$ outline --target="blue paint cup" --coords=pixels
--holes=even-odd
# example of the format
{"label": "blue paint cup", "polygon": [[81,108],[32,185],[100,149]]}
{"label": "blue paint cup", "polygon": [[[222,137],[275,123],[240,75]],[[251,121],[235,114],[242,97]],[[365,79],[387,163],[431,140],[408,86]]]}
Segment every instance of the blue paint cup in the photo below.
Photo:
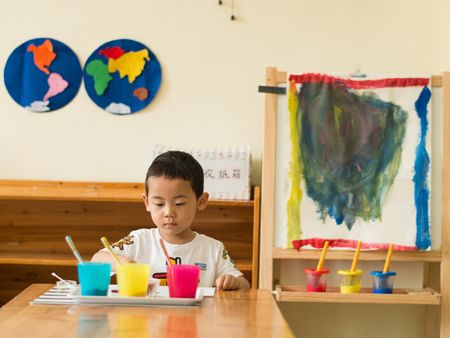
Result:
{"label": "blue paint cup", "polygon": [[78,275],[79,283],[81,287],[81,296],[106,296],[107,294],[110,281],[111,264],[102,262],[86,262],[84,263],[78,263],[77,267],[78,269]]}
{"label": "blue paint cup", "polygon": [[389,294],[393,292],[394,278],[396,276],[396,272],[388,272],[384,273],[381,271],[372,271],[371,274],[373,286],[373,293],[382,294]]}

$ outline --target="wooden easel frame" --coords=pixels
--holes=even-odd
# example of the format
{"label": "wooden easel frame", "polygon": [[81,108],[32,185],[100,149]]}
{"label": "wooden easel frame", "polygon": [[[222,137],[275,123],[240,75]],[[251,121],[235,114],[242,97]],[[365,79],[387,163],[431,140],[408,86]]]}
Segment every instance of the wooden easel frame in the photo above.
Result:
{"label": "wooden easel frame", "polygon": [[[395,253],[391,259],[402,261],[421,261],[426,263],[428,268],[426,281],[429,286],[434,287],[440,294],[440,305],[429,305],[426,320],[427,337],[450,338],[450,332],[450,72],[445,72],[440,76],[432,76],[431,87],[442,87],[443,113],[442,140],[443,144],[442,151],[442,170],[441,219],[441,250],[431,253],[405,254]],[[273,290],[273,259],[296,259],[297,253],[291,249],[285,250],[273,247],[275,214],[275,189],[277,110],[277,94],[265,93],[264,144],[262,164],[261,230],[260,241],[260,288]],[[287,82],[287,73],[274,67],[266,67],[265,86],[274,87]],[[365,255],[368,260],[372,260],[375,253],[369,253]],[[341,255],[345,259],[345,254]]]}

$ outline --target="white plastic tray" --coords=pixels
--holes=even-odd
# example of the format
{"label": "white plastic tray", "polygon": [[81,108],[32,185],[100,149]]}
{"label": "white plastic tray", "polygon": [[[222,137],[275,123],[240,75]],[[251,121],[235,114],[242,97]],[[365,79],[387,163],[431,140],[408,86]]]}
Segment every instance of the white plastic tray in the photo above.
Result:
{"label": "white plastic tray", "polygon": [[74,289],[73,298],[75,304],[102,304],[124,306],[147,306],[151,305],[168,306],[197,306],[201,304],[203,296],[197,294],[197,298],[172,298],[164,296],[164,292],[159,293],[157,289],[156,293],[152,296],[140,297],[127,297],[119,296],[117,292],[117,285],[111,285],[107,296],[81,296],[79,287],[75,291]]}

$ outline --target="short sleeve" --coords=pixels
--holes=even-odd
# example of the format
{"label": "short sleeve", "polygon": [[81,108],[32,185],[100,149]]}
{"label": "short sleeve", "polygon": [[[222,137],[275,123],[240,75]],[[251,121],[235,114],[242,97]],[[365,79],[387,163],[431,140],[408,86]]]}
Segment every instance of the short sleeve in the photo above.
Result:
{"label": "short sleeve", "polygon": [[234,262],[230,256],[227,250],[221,242],[220,250],[220,254],[219,252],[218,259],[216,269],[216,274],[215,278],[217,278],[225,274],[233,275],[234,277],[238,277],[243,276],[243,273],[238,270]]}

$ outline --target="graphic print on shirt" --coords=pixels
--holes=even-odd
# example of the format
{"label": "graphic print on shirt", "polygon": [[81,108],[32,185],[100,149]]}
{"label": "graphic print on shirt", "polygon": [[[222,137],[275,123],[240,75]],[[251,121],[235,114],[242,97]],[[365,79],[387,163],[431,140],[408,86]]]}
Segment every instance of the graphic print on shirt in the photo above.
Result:
{"label": "graphic print on shirt", "polygon": [[113,248],[118,247],[119,249],[123,251],[124,249],[124,245],[130,245],[134,243],[133,240],[133,236],[127,236],[123,238],[116,242],[111,245],[112,247]]}
{"label": "graphic print on shirt", "polygon": [[[163,286],[167,286],[167,272],[156,272],[152,274],[152,278],[161,280],[160,281],[160,285]],[[181,264],[181,257],[175,257],[177,258],[169,257],[171,261],[171,263],[175,265],[180,264]],[[166,265],[167,267],[167,263],[166,261]]]}
{"label": "graphic print on shirt", "polygon": [[227,249],[224,247],[223,246],[222,257],[225,260],[229,259],[229,260],[233,265],[235,269],[236,267],[236,266],[234,262],[234,261],[229,254]]}
{"label": "graphic print on shirt", "polygon": [[207,264],[205,263],[195,263],[193,264],[199,267],[201,271],[206,271],[207,269]]}

